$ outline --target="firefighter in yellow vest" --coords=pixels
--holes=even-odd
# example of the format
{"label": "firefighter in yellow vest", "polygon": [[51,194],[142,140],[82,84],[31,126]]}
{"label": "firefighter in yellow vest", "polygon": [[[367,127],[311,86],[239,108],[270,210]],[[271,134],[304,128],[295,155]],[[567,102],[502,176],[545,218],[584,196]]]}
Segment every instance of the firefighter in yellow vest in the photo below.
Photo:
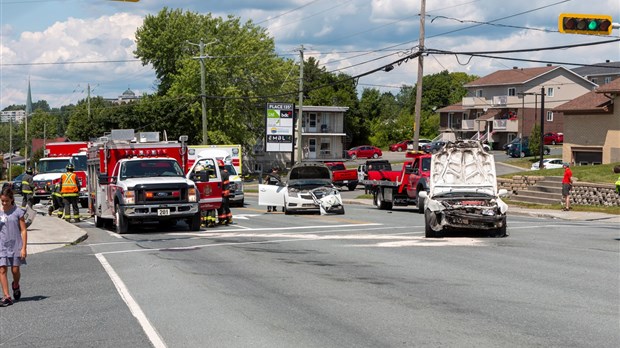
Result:
{"label": "firefighter in yellow vest", "polygon": [[[63,197],[64,213],[63,217],[66,221],[70,221],[72,217],[76,222],[80,222],[80,218],[78,206],[78,197],[80,188],[77,176],[74,172],[74,167],[71,163],[66,166],[67,173],[62,174],[60,184],[60,191]],[[73,215],[70,214],[71,207],[73,210]]]}
{"label": "firefighter in yellow vest", "polygon": [[230,185],[230,176],[222,160],[217,160],[218,166],[221,172],[222,182],[222,202],[221,206],[218,210],[218,223],[227,225],[232,223],[232,214],[229,207]]}
{"label": "firefighter in yellow vest", "polygon": [[33,207],[33,190],[34,186],[33,177],[33,168],[28,168],[25,173],[22,177],[22,185],[21,189],[23,197],[21,207],[25,209],[26,205]]}

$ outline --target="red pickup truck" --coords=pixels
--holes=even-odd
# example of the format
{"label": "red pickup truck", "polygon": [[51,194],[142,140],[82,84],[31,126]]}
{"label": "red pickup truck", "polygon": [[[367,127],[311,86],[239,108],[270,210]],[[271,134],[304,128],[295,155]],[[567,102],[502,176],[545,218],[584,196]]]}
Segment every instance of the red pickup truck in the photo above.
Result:
{"label": "red pickup truck", "polygon": [[420,197],[419,192],[429,190],[428,181],[430,174],[430,168],[432,155],[417,151],[408,151],[406,154],[406,160],[401,171],[369,171],[367,180],[361,182],[366,185],[370,185],[373,196],[374,205],[381,209],[391,210],[393,206],[401,206],[416,205],[419,213],[424,213],[424,200]]}
{"label": "red pickup truck", "polygon": [[342,187],[346,186],[350,191],[355,190],[358,184],[358,177],[356,169],[346,169],[346,168],[343,162],[326,162],[325,165],[329,168],[332,173],[332,181],[334,185],[338,187]]}

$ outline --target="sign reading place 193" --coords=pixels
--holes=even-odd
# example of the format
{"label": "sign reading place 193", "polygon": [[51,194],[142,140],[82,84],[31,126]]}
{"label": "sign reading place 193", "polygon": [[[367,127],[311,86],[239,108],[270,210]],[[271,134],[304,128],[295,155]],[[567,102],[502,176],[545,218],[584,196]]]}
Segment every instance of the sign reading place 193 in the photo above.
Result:
{"label": "sign reading place 193", "polygon": [[294,103],[267,103],[266,110],[266,147],[265,145],[266,152],[293,152],[294,109]]}

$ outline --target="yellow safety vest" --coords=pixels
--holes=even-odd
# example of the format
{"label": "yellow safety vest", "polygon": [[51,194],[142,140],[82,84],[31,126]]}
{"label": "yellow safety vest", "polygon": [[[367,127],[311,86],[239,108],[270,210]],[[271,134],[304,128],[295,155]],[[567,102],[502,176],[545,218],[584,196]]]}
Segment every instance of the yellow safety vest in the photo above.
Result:
{"label": "yellow safety vest", "polygon": [[75,173],[69,172],[62,175],[61,178],[62,187],[61,188],[61,193],[68,196],[72,194],[76,194],[80,191],[79,190],[77,183],[77,177]]}

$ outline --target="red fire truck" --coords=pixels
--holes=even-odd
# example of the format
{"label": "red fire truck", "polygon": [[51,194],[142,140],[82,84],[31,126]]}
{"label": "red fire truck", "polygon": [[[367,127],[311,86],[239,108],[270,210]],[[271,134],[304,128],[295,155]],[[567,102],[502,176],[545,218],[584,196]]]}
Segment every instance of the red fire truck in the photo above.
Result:
{"label": "red fire truck", "polygon": [[72,163],[75,168],[75,172],[83,187],[80,193],[80,200],[82,207],[87,207],[88,201],[87,191],[84,187],[86,182],[86,150],[89,142],[54,142],[45,144],[44,157],[40,159],[37,165],[37,175],[33,177],[34,185],[33,195],[35,204],[42,200],[49,199],[53,185],[60,181],[61,175],[66,172],[66,168],[67,164]]}
{"label": "red fire truck", "polygon": [[[88,172],[88,185],[90,204],[96,227],[102,227],[106,221],[112,222],[118,234],[128,233],[132,224],[156,222],[172,227],[179,221],[185,221],[191,230],[196,231],[200,229],[201,221],[199,186],[185,177],[187,158],[186,136],[181,136],[179,141],[159,141],[159,132],[151,132],[141,133],[136,137],[133,130],[113,130],[109,135],[101,138],[89,147],[87,164]],[[221,188],[219,196],[221,201]]]}

